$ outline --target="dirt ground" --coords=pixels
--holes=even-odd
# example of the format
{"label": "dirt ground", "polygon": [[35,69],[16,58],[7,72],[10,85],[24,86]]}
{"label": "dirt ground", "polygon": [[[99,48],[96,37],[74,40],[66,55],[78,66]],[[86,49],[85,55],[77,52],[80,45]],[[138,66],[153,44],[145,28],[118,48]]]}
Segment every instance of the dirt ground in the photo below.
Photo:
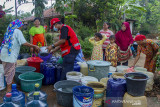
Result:
{"label": "dirt ground", "polygon": [[[56,95],[54,91],[53,90],[53,85],[48,85],[50,86],[42,86],[42,89],[40,89],[47,93],[48,97],[47,102],[49,106],[50,107],[61,107],[63,106],[59,106],[56,101]],[[160,107],[160,101],[158,102],[156,95],[157,94],[159,93],[160,95],[160,92],[157,91],[156,93],[156,90],[152,91],[154,92],[147,93],[146,94],[148,103],[148,107]],[[143,53],[140,58],[140,59],[136,65],[137,66],[142,67],[144,66],[145,56]],[[6,90],[2,90],[4,91],[0,91],[0,103],[2,103],[2,99],[6,92]],[[129,65],[133,65],[132,64],[134,60],[134,58],[131,58],[129,61]],[[18,86],[18,89],[20,89],[20,86]],[[154,95],[149,94],[152,93],[152,94],[154,93]],[[158,83],[160,82],[159,80]],[[160,84],[159,87],[160,89]]]}

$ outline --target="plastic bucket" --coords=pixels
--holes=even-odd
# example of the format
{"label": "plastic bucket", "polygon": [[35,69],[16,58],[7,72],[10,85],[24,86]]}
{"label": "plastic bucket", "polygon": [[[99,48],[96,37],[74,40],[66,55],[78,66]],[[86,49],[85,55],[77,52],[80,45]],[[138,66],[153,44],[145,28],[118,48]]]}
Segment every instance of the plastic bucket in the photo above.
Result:
{"label": "plastic bucket", "polygon": [[94,91],[91,87],[83,86],[77,86],[73,88],[73,106],[76,107],[92,107],[93,101]]}
{"label": "plastic bucket", "polygon": [[88,82],[92,82],[93,81],[98,82],[98,79],[94,77],[90,76],[85,76],[81,78],[81,81],[82,85],[87,85]]}
{"label": "plastic bucket", "polygon": [[47,53],[39,53],[38,55],[43,61],[47,61],[51,59],[52,55],[53,54]]}
{"label": "plastic bucket", "polygon": [[70,72],[69,71],[66,75],[67,80],[73,80],[71,81],[81,82],[82,74],[82,73],[74,71]]}
{"label": "plastic bucket", "polygon": [[122,65],[118,66],[117,67],[117,71],[121,73],[124,73],[122,72],[130,67],[127,66],[122,66],[124,65],[120,66]]}
{"label": "plastic bucket", "polygon": [[123,73],[119,73],[117,72],[112,74],[112,78],[120,78],[125,79],[124,75],[126,74]]}
{"label": "plastic bucket", "polygon": [[127,73],[123,76],[125,76],[127,85],[127,91],[130,95],[135,96],[144,96],[144,94],[146,86],[147,80],[150,78],[148,76],[142,73]]}
{"label": "plastic bucket", "polygon": [[81,86],[81,84],[79,82],[67,80],[63,80],[63,81],[56,82],[54,85],[54,89],[56,90],[56,95],[57,103],[62,106],[67,107],[73,107],[73,92],[72,91],[73,87],[77,86]]}
{"label": "plastic bucket", "polygon": [[86,85],[94,89],[94,96],[93,107],[102,107],[102,105],[103,101],[102,103],[103,100],[105,88],[104,84],[100,82],[90,82]]}
{"label": "plastic bucket", "polygon": [[44,75],[40,73],[32,72],[28,72],[26,73],[21,74],[17,77],[20,79],[21,87],[21,89],[26,92],[30,92],[34,90],[35,89],[35,85],[37,82],[40,86],[39,85],[40,89],[42,85],[42,80],[44,77]]}
{"label": "plastic bucket", "polygon": [[15,74],[15,79],[16,83],[20,85],[20,81],[18,77],[19,75],[27,72],[33,72],[37,69],[35,67],[25,66],[19,66],[21,67],[16,67],[15,71],[16,69]]}
{"label": "plastic bucket", "polygon": [[27,59],[28,65],[29,66],[35,67],[36,69],[36,71],[34,71],[40,73],[40,63],[44,62],[43,61],[40,57],[31,57]]}

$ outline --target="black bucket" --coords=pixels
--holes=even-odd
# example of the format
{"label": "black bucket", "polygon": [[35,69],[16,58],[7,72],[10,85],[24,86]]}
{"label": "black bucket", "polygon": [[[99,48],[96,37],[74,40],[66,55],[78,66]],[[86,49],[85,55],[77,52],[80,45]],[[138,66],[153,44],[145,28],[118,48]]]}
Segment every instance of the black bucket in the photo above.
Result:
{"label": "black bucket", "polygon": [[62,106],[65,107],[73,107],[73,92],[72,91],[73,87],[78,86],[82,86],[81,83],[74,81],[67,80],[63,80],[63,81],[56,82],[54,85],[54,89],[56,90],[56,95],[57,103]]}
{"label": "black bucket", "polygon": [[126,78],[127,90],[128,93],[133,96],[144,96],[144,94],[146,86],[147,80],[150,78],[148,76],[142,73],[137,72],[135,73],[127,73],[123,76]]}

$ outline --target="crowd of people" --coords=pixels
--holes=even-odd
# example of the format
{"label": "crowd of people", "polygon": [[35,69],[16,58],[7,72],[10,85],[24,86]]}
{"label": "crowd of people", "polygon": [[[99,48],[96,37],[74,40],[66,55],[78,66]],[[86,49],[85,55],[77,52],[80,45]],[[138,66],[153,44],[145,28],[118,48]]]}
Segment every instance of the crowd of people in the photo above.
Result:
{"label": "crowd of people", "polygon": [[[73,70],[75,60],[81,62],[85,61],[81,46],[78,39],[76,34],[73,29],[69,26],[64,24],[57,18],[53,18],[50,22],[50,29],[52,29],[56,32],[60,31],[59,39],[58,41],[47,47],[47,43],[46,39],[44,35],[47,30],[46,29],[47,26],[43,27],[40,23],[40,19],[35,17],[34,21],[34,25],[30,30],[29,32],[30,36],[30,43],[27,42],[24,37],[21,31],[21,29],[23,25],[22,21],[18,20],[18,19],[13,21],[10,23],[4,36],[4,39],[0,48],[1,56],[0,60],[1,59],[4,69],[4,74],[6,78],[7,86],[7,92],[11,92],[11,84],[12,84],[15,73],[16,62],[19,54],[21,44],[30,47],[30,52],[33,53],[37,52],[37,54],[40,50],[40,46],[41,47],[46,45],[49,53],[54,53],[59,50],[61,50],[61,52],[63,60],[62,66],[63,68],[62,72],[61,79],[62,80],[66,79],[66,73]],[[145,54],[146,54],[146,60],[144,66],[148,71],[153,72],[155,71],[156,55],[159,55],[158,48],[159,50],[159,46],[151,40],[147,39],[144,35],[139,34],[133,39],[128,22],[123,22],[121,26],[121,30],[119,31],[114,35],[114,34],[109,28],[110,26],[108,22],[104,22],[103,27],[103,29],[96,33],[95,32],[95,36],[89,39],[89,42],[94,45],[91,57],[91,60],[102,60],[111,62],[112,66],[116,67],[117,66],[122,64],[123,65],[128,66],[128,61],[132,55],[131,49],[132,45],[136,42],[138,45],[137,52],[136,50],[137,55],[135,59],[135,61],[132,66],[134,67],[138,60],[139,60],[141,52]]]}

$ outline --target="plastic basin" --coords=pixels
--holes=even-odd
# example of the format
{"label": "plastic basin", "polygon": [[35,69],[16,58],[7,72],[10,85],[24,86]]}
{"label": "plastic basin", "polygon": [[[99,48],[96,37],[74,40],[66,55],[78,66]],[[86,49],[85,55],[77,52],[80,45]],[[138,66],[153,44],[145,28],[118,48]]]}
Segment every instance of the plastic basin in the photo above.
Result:
{"label": "plastic basin", "polygon": [[40,84],[40,89],[42,85],[42,80],[44,77],[44,75],[40,73],[32,72],[28,72],[26,73],[20,74],[18,77],[20,80],[21,85],[21,89],[26,92],[30,92],[34,90],[35,89],[35,85],[36,83]]}
{"label": "plastic basin", "polygon": [[63,80],[63,81],[56,82],[54,85],[54,89],[56,90],[56,95],[57,103],[62,106],[67,107],[73,107],[73,92],[72,91],[73,87],[77,86],[81,86],[81,83],[74,81],[67,80]]}
{"label": "plastic basin", "polygon": [[15,74],[15,79],[16,83],[20,85],[20,81],[18,77],[19,75],[27,72],[33,72],[37,69],[35,67],[25,66],[19,66],[21,67],[16,67],[15,71],[16,69]]}

